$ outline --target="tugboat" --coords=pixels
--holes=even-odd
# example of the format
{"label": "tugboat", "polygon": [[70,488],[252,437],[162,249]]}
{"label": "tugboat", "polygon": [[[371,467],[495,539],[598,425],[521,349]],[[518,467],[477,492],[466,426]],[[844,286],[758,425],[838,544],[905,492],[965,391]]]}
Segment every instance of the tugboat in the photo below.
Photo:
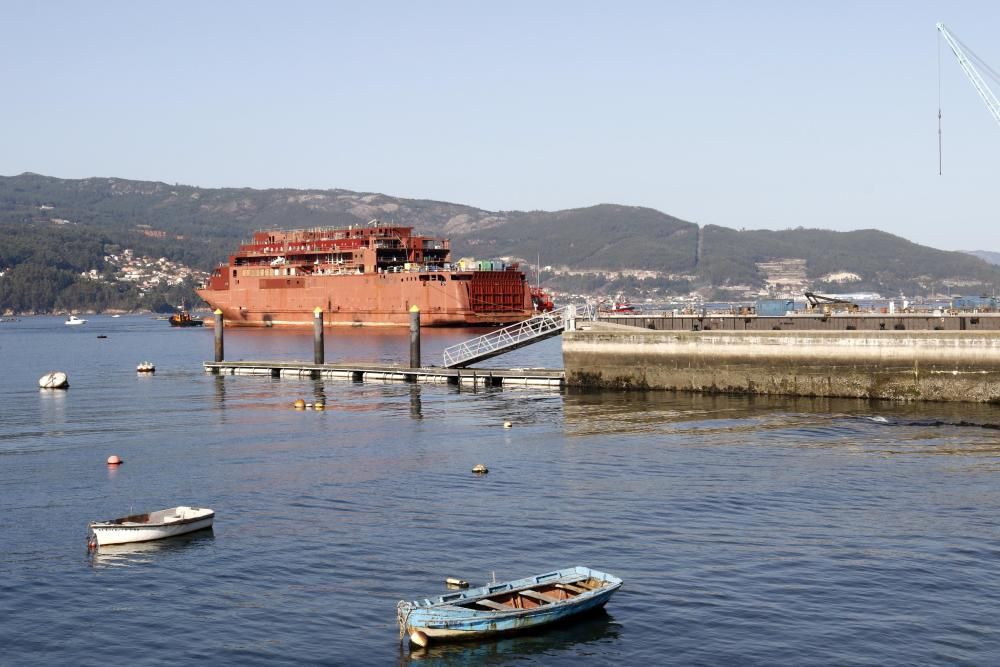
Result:
{"label": "tugboat", "polygon": [[169,319],[170,325],[173,327],[192,327],[203,326],[204,324],[203,320],[201,319],[192,318],[189,312],[183,309],[182,311],[173,315]]}

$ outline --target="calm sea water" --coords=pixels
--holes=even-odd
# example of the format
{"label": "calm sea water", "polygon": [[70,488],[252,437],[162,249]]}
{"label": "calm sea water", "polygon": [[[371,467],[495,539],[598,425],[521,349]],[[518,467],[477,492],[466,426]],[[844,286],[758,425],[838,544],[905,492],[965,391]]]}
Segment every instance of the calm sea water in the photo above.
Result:
{"label": "calm sea water", "polygon": [[[88,325],[66,328],[59,317],[0,323],[0,664],[464,664],[907,665],[1000,663],[1000,415],[996,407],[613,393],[564,393],[543,389],[480,389],[205,375],[200,362],[212,356],[212,330],[171,330],[165,322],[139,317],[91,317]],[[412,650],[398,641],[394,603],[441,592],[446,575],[481,582],[514,578],[579,563],[622,576],[626,584],[602,613],[574,625],[500,641]],[[87,553],[86,522],[179,504],[204,505],[218,512],[214,532],[180,540]],[[327,335],[328,360],[404,361],[409,347],[406,331],[349,330]],[[312,358],[309,334],[228,330],[228,358]],[[494,365],[559,367],[557,338],[494,360]],[[425,362],[469,332],[424,332]],[[36,379],[53,368],[68,372],[72,387],[66,392],[39,392]],[[326,412],[292,410],[299,398],[327,400]],[[144,358],[158,365],[154,377],[138,376],[133,369]],[[103,464],[110,453],[126,460],[118,470]],[[469,473],[481,461],[491,469],[485,478]]]}

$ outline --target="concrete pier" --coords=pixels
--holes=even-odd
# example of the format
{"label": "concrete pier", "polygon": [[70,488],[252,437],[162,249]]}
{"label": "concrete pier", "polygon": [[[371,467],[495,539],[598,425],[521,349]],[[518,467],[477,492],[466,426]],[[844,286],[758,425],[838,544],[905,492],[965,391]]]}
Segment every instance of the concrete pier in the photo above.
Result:
{"label": "concrete pier", "polygon": [[994,331],[948,330],[735,331],[731,330],[660,331],[603,323],[594,323],[563,335],[563,352],[567,385],[627,389],[660,389],[715,393],[757,394],[911,400],[1000,402],[1000,334]]}

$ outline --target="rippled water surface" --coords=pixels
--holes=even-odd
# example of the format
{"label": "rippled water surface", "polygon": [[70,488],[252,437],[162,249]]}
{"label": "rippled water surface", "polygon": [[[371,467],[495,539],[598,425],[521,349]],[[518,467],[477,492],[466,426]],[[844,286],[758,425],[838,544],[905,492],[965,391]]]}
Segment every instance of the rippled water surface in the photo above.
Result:
{"label": "rippled water surface", "polygon": [[[200,367],[212,354],[212,330],[172,330],[163,322],[140,317],[91,317],[87,326],[64,327],[61,318],[27,318],[0,326],[0,664],[382,664],[411,663],[880,665],[1000,663],[1000,482],[1000,418],[995,407],[694,396],[682,394],[570,393],[528,388],[471,389],[446,386],[208,375]],[[394,603],[441,592],[446,575],[483,583],[579,564],[610,572],[626,580],[604,613],[546,632],[475,644],[440,645],[417,651],[399,642]],[[86,522],[179,504],[207,505],[218,513],[214,531],[167,542],[86,552]],[[355,330],[327,334],[327,359],[390,362],[407,358],[407,332]],[[232,359],[311,359],[311,336],[269,331],[227,331],[226,354]],[[499,366],[562,366],[556,338],[491,362]],[[470,336],[470,331],[424,331],[424,361],[435,362],[444,346]],[[37,378],[53,368],[68,372],[72,387],[66,392],[38,391]],[[325,412],[291,410],[293,400],[322,397],[329,407]],[[136,375],[135,364],[147,357],[158,365],[152,377]],[[118,470],[103,464],[110,453],[126,460]],[[491,469],[483,478],[469,472],[480,461]]]}

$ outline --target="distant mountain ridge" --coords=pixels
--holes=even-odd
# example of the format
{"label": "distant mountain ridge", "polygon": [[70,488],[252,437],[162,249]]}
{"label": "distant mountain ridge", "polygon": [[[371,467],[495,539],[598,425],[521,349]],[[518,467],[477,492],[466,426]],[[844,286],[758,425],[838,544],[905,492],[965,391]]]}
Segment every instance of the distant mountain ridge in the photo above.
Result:
{"label": "distant mountain ridge", "polygon": [[[512,257],[565,269],[558,277],[551,271],[545,277],[551,285],[596,290],[652,288],[674,293],[702,289],[745,294],[764,288],[799,290],[804,284],[821,291],[843,291],[847,279],[851,289],[913,295],[949,291],[986,292],[1000,285],[1000,268],[970,254],[937,250],[876,230],[841,232],[800,228],[780,231],[735,229],[713,225],[701,226],[649,208],[610,204],[558,211],[488,211],[467,205],[337,189],[325,190],[210,188],[112,178],[62,179],[28,173],[0,179],[0,230],[6,240],[0,248],[0,271],[28,261],[40,268],[60,266],[69,271],[103,269],[90,244],[84,264],[66,255],[76,242],[130,248],[143,255],[168,258],[205,271],[223,259],[256,229],[359,225],[374,219],[415,227],[419,234],[450,237],[454,256]],[[769,273],[775,265],[800,271],[799,282],[784,286]],[[41,241],[54,230],[59,231],[61,252]]]}
{"label": "distant mountain ridge", "polygon": [[974,251],[962,251],[968,254],[978,257],[994,265],[1000,265],[1000,252],[996,252],[981,250],[976,250]]}

